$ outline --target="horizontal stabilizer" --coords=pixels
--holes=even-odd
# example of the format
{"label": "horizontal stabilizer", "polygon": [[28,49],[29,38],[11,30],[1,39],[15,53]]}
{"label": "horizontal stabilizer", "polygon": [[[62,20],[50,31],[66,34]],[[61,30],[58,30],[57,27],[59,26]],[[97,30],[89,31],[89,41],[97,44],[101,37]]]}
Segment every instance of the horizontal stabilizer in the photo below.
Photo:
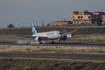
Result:
{"label": "horizontal stabilizer", "polygon": [[37,36],[25,35],[15,34],[9,33],[10,35],[14,35],[24,37],[35,38]]}

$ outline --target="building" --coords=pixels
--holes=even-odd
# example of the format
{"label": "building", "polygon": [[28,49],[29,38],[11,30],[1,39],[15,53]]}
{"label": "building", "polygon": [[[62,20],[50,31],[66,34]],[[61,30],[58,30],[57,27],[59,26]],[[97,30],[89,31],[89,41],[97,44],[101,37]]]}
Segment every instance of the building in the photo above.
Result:
{"label": "building", "polygon": [[96,24],[100,23],[105,22],[105,12],[101,11],[103,12],[88,12],[88,10],[87,10],[83,12],[76,11],[72,11],[71,14],[71,22],[74,24],[91,24],[98,23]]}
{"label": "building", "polygon": [[73,11],[71,13],[71,21],[60,21],[52,22],[47,25],[51,26],[59,26],[73,24],[105,24],[105,11],[97,12],[90,12],[87,10],[83,11],[85,12]]}
{"label": "building", "polygon": [[71,21],[58,21],[56,22],[51,22],[50,21],[49,26],[61,26],[71,24]]}
{"label": "building", "polygon": [[105,15],[102,15],[102,20],[105,25]]}
{"label": "building", "polygon": [[91,24],[92,23],[91,18],[91,13],[87,11],[83,12],[75,11],[73,12],[71,12],[71,23],[72,21],[74,25],[75,24],[87,23]]}
{"label": "building", "polygon": [[68,34],[67,37],[68,38],[72,38],[74,36],[73,33],[72,34]]}

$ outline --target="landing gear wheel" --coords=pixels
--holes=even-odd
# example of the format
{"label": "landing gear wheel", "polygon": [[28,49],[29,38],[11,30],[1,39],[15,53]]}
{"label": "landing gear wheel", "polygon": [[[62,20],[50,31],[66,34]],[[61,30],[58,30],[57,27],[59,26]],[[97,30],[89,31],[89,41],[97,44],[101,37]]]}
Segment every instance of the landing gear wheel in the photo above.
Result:
{"label": "landing gear wheel", "polygon": [[39,42],[39,44],[42,44],[42,42]]}
{"label": "landing gear wheel", "polygon": [[51,44],[54,44],[56,42],[51,42]]}
{"label": "landing gear wheel", "polygon": [[61,42],[61,40],[58,41]]}

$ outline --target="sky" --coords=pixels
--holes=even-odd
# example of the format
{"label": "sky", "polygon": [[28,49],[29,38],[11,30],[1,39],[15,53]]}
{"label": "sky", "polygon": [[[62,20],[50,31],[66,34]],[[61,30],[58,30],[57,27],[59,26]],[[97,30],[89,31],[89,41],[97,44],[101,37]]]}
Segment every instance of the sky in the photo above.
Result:
{"label": "sky", "polygon": [[6,28],[10,23],[14,25],[16,27],[30,27],[30,22],[34,22],[35,27],[36,25],[41,26],[42,24],[42,19],[44,24],[45,25],[46,25],[50,22],[59,21],[64,20],[65,17],[65,20],[71,20],[71,11],[83,11],[87,10],[91,12],[104,11],[105,11],[105,0],[0,0],[0,28]]}

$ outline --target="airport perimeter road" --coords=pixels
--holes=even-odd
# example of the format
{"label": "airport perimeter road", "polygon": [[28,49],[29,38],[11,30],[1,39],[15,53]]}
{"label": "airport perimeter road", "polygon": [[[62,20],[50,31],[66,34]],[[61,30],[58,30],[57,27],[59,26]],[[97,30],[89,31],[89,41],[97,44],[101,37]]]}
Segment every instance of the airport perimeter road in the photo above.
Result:
{"label": "airport perimeter road", "polygon": [[92,59],[101,60],[105,60],[105,55],[95,55],[91,54],[93,55],[89,54],[53,54],[39,53],[0,53],[0,57],[31,57],[38,58],[36,57],[45,58],[64,58],[77,59],[91,59],[94,60]]}
{"label": "airport perimeter road", "polygon": [[97,46],[101,47],[105,47],[105,43],[89,43],[75,42],[57,42],[53,44],[49,43],[50,42],[45,42],[42,44],[38,44],[38,42],[33,42],[29,41],[29,42],[24,41],[16,42],[2,42],[1,40],[0,45],[29,45],[42,46],[89,46],[93,47],[91,46],[97,47]]}

